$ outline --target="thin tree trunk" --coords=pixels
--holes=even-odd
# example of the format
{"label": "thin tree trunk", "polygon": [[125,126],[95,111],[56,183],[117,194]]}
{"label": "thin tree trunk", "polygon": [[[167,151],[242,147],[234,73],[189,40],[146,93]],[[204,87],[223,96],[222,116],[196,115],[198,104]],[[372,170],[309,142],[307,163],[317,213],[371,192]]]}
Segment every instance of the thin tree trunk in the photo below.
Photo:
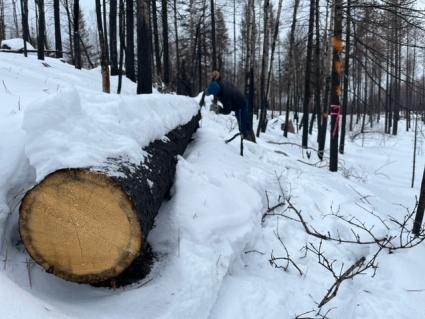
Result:
{"label": "thin tree trunk", "polygon": [[259,121],[257,129],[257,137],[259,137],[261,132],[265,127],[267,115],[267,103],[268,103],[266,91],[266,74],[268,67],[269,42],[269,31],[268,20],[270,4],[270,0],[264,0],[264,5],[263,10],[264,14],[263,21],[264,25],[263,26],[264,34],[263,45],[262,60],[260,80],[261,108]]}
{"label": "thin tree trunk", "polygon": [[98,33],[99,38],[99,42],[101,49],[100,55],[101,59],[101,64],[102,82],[103,92],[110,93],[110,83],[109,68],[108,61],[106,53],[107,48],[107,44],[104,38],[102,17],[100,0],[95,0],[97,21]]}
{"label": "thin tree trunk", "polygon": [[156,0],[152,0],[152,15],[153,25],[154,45],[155,57],[156,73],[158,78],[160,79],[162,75],[162,66],[161,59],[159,42],[158,25],[157,18],[158,20],[157,11]]}
{"label": "thin tree trunk", "polygon": [[19,26],[17,13],[16,4],[16,0],[12,0],[13,12],[13,18],[15,30],[15,37],[18,38],[19,38],[20,34],[19,30]]}
{"label": "thin tree trunk", "polygon": [[152,94],[152,63],[151,59],[152,57],[151,50],[152,50],[151,46],[152,42],[151,39],[151,34],[149,24],[149,0],[137,0],[137,45],[138,69],[137,94]]}
{"label": "thin tree trunk", "polygon": [[62,58],[63,56],[62,50],[63,52],[62,45],[61,31],[60,14],[60,5],[59,0],[53,0],[54,18],[55,36],[55,40],[56,58]]}
{"label": "thin tree trunk", "polygon": [[350,0],[347,0],[347,7],[346,12],[347,16],[346,37],[345,56],[344,79],[344,85],[342,109],[341,137],[339,151],[342,154],[344,154],[345,146],[346,122],[348,103],[348,91],[350,71],[350,48],[351,50],[350,42],[351,30],[350,26],[351,24],[350,20],[351,14],[350,6],[351,6]]}
{"label": "thin tree trunk", "polygon": [[[24,5],[27,0],[22,0],[20,1],[21,11],[22,31],[22,35],[24,48],[24,56],[26,57],[28,56],[27,51],[27,43],[29,34],[29,29],[26,28],[26,25],[28,25],[28,4]],[[1,20],[0,22],[0,30],[1,28]],[[0,43],[1,41],[1,35],[0,37]],[[1,2],[0,5],[1,7]]]}
{"label": "thin tree trunk", "polygon": [[45,23],[44,4],[44,0],[37,0],[38,8],[38,39],[37,43],[38,57],[39,60],[44,60],[45,37]]}
{"label": "thin tree trunk", "polygon": [[414,225],[413,230],[412,232],[417,236],[419,235],[421,230],[422,224],[425,208],[425,167],[424,169],[421,186],[420,195],[416,213]]}
{"label": "thin tree trunk", "polygon": [[109,0],[110,2],[109,20],[110,40],[109,44],[110,46],[111,71],[111,75],[117,75],[119,74],[118,69],[118,63],[117,40],[117,0]]}
{"label": "thin tree trunk", "polygon": [[312,46],[313,41],[314,21],[315,4],[315,0],[310,0],[310,9],[309,20],[308,35],[307,46],[306,63],[304,83],[304,89],[303,112],[303,120],[302,147],[307,150],[308,146],[308,134],[309,112],[309,104],[311,95],[310,88],[311,90],[310,78],[311,74]]}
{"label": "thin tree trunk", "polygon": [[133,12],[134,6],[134,0],[126,0],[126,48],[125,61],[126,77],[130,79],[131,81],[136,82],[135,64],[134,41],[134,16]]}
{"label": "thin tree trunk", "polygon": [[211,27],[212,47],[212,69],[215,70],[217,69],[217,62],[216,43],[216,35],[215,16],[215,7],[214,0],[210,0],[211,18]]}
{"label": "thin tree trunk", "polygon": [[75,58],[75,68],[80,69],[81,69],[82,65],[81,64],[81,59],[80,40],[79,42],[80,36],[80,15],[79,0],[74,0],[74,11],[73,9],[74,15],[74,38]]}
{"label": "thin tree trunk", "polygon": [[103,25],[104,35],[104,39],[106,46],[106,52],[108,63],[109,65],[110,63],[110,55],[108,43],[108,31],[107,24],[108,26],[107,19],[107,11],[106,0],[103,0]]}
{"label": "thin tree trunk", "polygon": [[170,73],[169,48],[168,27],[168,9],[167,0],[162,0],[162,19],[163,41],[163,46],[164,68],[164,74],[163,78],[164,84],[168,87],[170,83]]}
{"label": "thin tree trunk", "polygon": [[120,47],[119,64],[118,79],[118,83],[117,94],[121,93],[122,86],[123,64],[124,59],[125,41],[125,15],[124,0],[119,0],[119,31]]}
{"label": "thin tree trunk", "polygon": [[[289,50],[287,66],[288,68],[285,73],[288,75],[287,91],[286,111],[285,118],[284,137],[288,137],[288,129],[290,109],[291,85],[291,81],[293,81],[291,75],[296,73],[294,60],[293,55],[293,48],[295,40],[295,32],[297,20],[297,14],[300,0],[294,0],[294,4],[293,11],[291,27],[289,45]],[[289,72],[289,70],[292,66],[292,72]]]}
{"label": "thin tree trunk", "polygon": [[74,64],[74,51],[73,40],[72,25],[72,21],[70,9],[69,2],[68,0],[65,0],[64,3],[65,10],[67,15],[68,32],[70,49],[70,55],[72,63]]}
{"label": "thin tree trunk", "polygon": [[330,96],[331,95],[330,105],[331,111],[331,127],[330,150],[330,171],[335,172],[338,170],[338,126],[340,107],[340,95],[341,91],[340,84],[340,78],[342,70],[342,65],[340,57],[343,48],[342,39],[342,20],[343,16],[342,7],[342,0],[335,0],[335,16],[333,42],[333,52],[332,75]]}
{"label": "thin tree trunk", "polygon": [[177,0],[174,0],[174,7],[173,5],[174,13],[174,25],[175,37],[176,57],[176,86],[177,94],[179,94],[179,86],[178,84],[180,76],[180,57],[179,44],[178,27],[177,8]]}

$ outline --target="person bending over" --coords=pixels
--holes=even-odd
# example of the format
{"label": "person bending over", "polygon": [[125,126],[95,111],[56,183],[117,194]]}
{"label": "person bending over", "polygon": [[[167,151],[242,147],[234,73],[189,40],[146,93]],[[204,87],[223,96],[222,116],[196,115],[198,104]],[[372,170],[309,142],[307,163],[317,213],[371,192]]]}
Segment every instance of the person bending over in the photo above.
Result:
{"label": "person bending over", "polygon": [[214,71],[212,75],[212,80],[209,84],[207,90],[203,93],[206,95],[214,95],[214,101],[220,101],[224,108],[217,107],[214,111],[221,114],[230,114],[233,110],[237,120],[240,133],[243,139],[255,142],[255,135],[251,126],[251,123],[249,119],[248,103],[243,95],[234,84],[229,81],[221,80],[220,74],[218,71]]}

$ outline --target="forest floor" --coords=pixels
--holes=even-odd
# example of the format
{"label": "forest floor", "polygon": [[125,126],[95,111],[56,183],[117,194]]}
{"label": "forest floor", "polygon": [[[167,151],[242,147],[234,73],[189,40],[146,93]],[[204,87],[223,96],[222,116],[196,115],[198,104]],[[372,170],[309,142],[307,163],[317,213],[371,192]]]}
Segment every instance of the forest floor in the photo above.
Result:
{"label": "forest floor", "polygon": [[[29,259],[19,239],[17,228],[18,205],[24,189],[41,179],[46,173],[62,167],[94,165],[105,156],[127,153],[133,161],[144,153],[137,151],[151,140],[163,136],[166,130],[187,120],[196,110],[197,99],[155,94],[151,97],[130,97],[135,90],[133,83],[125,82],[124,96],[101,94],[100,70],[80,71],[53,59],[47,59],[48,68],[35,59],[0,54],[0,234],[3,239],[0,254],[0,296],[1,318],[106,318],[210,318],[356,318],[424,318],[425,277],[421,274],[425,261],[425,245],[421,244],[413,248],[381,251],[372,238],[396,237],[388,245],[399,246],[401,226],[397,222],[414,209],[425,162],[425,125],[419,124],[415,187],[411,188],[414,132],[406,132],[402,120],[398,137],[381,134],[382,125],[375,125],[370,133],[351,138],[354,134],[347,134],[346,153],[340,157],[339,172],[329,173],[327,151],[324,162],[319,162],[315,150],[307,152],[299,147],[301,134],[291,134],[286,140],[281,132],[282,117],[271,119],[266,132],[255,143],[245,142],[244,157],[239,156],[239,139],[225,145],[224,140],[234,135],[237,125],[234,117],[214,114],[203,108],[201,126],[184,155],[179,160],[171,198],[163,204],[148,239],[156,256],[152,272],[141,282],[122,289],[112,290],[69,283],[46,273]],[[374,265],[353,278],[342,281],[336,296],[318,311],[318,305],[335,282],[331,269],[337,278],[355,263],[359,269],[369,262]],[[315,129],[310,138],[311,148],[317,148]],[[339,243],[338,239],[373,243]],[[410,239],[405,231],[401,240],[402,246]],[[301,219],[316,236],[307,234]],[[337,240],[322,240],[329,236]],[[409,221],[405,230],[411,230]]]}

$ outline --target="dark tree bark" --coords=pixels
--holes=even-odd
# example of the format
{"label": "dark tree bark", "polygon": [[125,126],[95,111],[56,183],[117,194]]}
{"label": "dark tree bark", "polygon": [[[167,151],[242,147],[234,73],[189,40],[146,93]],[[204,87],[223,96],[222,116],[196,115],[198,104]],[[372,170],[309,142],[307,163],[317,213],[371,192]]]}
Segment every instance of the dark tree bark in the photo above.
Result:
{"label": "dark tree bark", "polygon": [[74,15],[74,23],[73,27],[74,37],[75,61],[75,68],[80,69],[81,69],[82,65],[81,58],[80,35],[80,13],[79,0],[74,0],[74,7],[73,11]]}
{"label": "dark tree bark", "polygon": [[303,111],[303,119],[302,123],[303,127],[302,140],[302,147],[306,149],[308,146],[308,135],[309,113],[309,105],[311,94],[310,90],[311,88],[310,80],[311,72],[312,50],[314,23],[315,0],[310,0],[310,9],[309,20],[308,35],[307,48],[306,61],[304,90]]}
{"label": "dark tree bark", "polygon": [[69,40],[70,50],[70,55],[72,63],[75,64],[74,57],[73,35],[72,30],[72,19],[71,15],[69,2],[68,0],[64,0],[63,4],[67,15],[67,20]]}
{"label": "dark tree bark", "polygon": [[96,3],[96,8],[97,24],[99,40],[100,48],[101,52],[100,53],[101,66],[102,80],[102,84],[103,92],[110,93],[110,81],[109,68],[107,54],[107,44],[105,40],[105,36],[103,32],[103,26],[100,0],[96,0],[95,5]]}
{"label": "dark tree bark", "polygon": [[321,88],[322,85],[321,80],[321,71],[320,67],[321,63],[320,50],[320,2],[321,1],[317,0],[315,6],[315,66],[315,77],[314,100],[314,110],[311,121],[310,120],[309,134],[312,135],[315,119],[317,115],[317,123],[318,133],[321,129],[321,106],[320,108]]}
{"label": "dark tree bark", "polygon": [[[24,56],[26,57],[28,56],[27,51],[27,43],[29,35],[29,27],[28,29],[24,26],[28,26],[28,5],[26,2],[26,6],[24,2],[28,0],[21,0],[20,2],[21,10],[22,30],[22,34],[24,49]],[[0,30],[1,28],[1,24],[2,22],[0,20]],[[0,36],[0,43],[1,41],[2,40]]]}
{"label": "dark tree bark", "polygon": [[38,14],[38,37],[37,41],[38,59],[40,60],[44,60],[45,40],[45,17],[44,4],[44,0],[37,0]]}
{"label": "dark tree bark", "polygon": [[170,81],[170,72],[169,49],[168,28],[168,9],[167,0],[162,0],[162,19],[163,41],[163,46],[164,68],[164,73],[163,80],[165,85],[169,87]]}
{"label": "dark tree bark", "polygon": [[[292,19],[290,35],[289,43],[289,47],[288,60],[286,74],[289,75],[288,79],[287,88],[286,93],[287,91],[286,111],[285,118],[284,137],[288,137],[288,130],[290,107],[290,97],[291,83],[293,80],[291,76],[295,71],[293,59],[293,48],[295,40],[295,32],[297,20],[297,13],[299,5],[300,0],[294,0],[294,5]],[[292,72],[289,72],[289,70],[292,66]]]}
{"label": "dark tree bark", "polygon": [[421,230],[422,224],[425,208],[425,167],[424,169],[421,186],[420,195],[416,213],[414,225],[413,229],[413,233],[417,236],[419,235]]}
{"label": "dark tree bark", "polygon": [[133,12],[134,8],[134,0],[126,0],[126,48],[125,61],[126,77],[130,79],[131,81],[136,82],[135,64],[134,43],[134,16]]}
{"label": "dark tree bark", "polygon": [[152,13],[153,27],[154,43],[155,61],[157,77],[161,80],[162,74],[162,65],[161,58],[159,41],[158,26],[158,20],[156,0],[152,0]]}
{"label": "dark tree bark", "polygon": [[261,71],[260,80],[260,115],[257,129],[256,136],[259,137],[261,131],[265,131],[266,127],[267,113],[268,103],[266,89],[266,74],[268,69],[269,41],[269,24],[268,26],[270,7],[270,0],[264,0],[263,13],[263,25],[264,35],[262,55]]}
{"label": "dark tree bark", "polygon": [[56,53],[56,58],[61,58],[63,57],[62,40],[61,33],[60,12],[60,5],[59,0],[54,0],[53,2],[54,18],[55,38],[55,48],[57,52]]}
{"label": "dark tree bark", "polygon": [[174,0],[173,11],[174,9],[174,24],[175,38],[176,58],[176,88],[177,94],[180,94],[179,88],[180,86],[178,85],[180,76],[180,60],[179,41],[178,26],[177,7],[177,0]]}
{"label": "dark tree bark", "polygon": [[137,0],[137,42],[138,70],[137,94],[152,94],[152,53],[151,55],[152,49],[151,33],[149,21],[149,7],[150,3],[149,0]]}
{"label": "dark tree bark", "polygon": [[110,0],[109,22],[110,42],[109,41],[110,47],[110,53],[111,71],[111,75],[118,75],[118,63],[117,40],[117,0]]}
{"label": "dark tree bark", "polygon": [[109,37],[108,36],[108,30],[107,15],[107,11],[106,0],[102,0],[103,2],[103,12],[102,10],[103,18],[103,25],[104,39],[106,46],[106,52],[108,63],[109,65],[110,63],[110,55],[108,41]]}
{"label": "dark tree bark", "polygon": [[335,172],[338,170],[338,126],[340,107],[340,95],[341,93],[340,80],[342,69],[342,63],[340,57],[343,48],[342,39],[342,20],[343,16],[342,7],[342,0],[335,0],[335,8],[333,44],[333,53],[332,72],[331,89],[330,94],[331,98],[330,103],[331,101],[331,127],[330,150],[330,171]]}
{"label": "dark tree bark", "polygon": [[122,82],[123,68],[124,57],[125,41],[125,13],[124,0],[119,0],[119,31],[120,45],[119,66],[118,76],[119,76],[118,82],[117,95],[121,93]]}
{"label": "dark tree bark", "polygon": [[[174,180],[178,155],[182,155],[199,125],[200,115],[198,112],[189,122],[170,131],[164,139],[156,140],[143,149],[147,154],[144,161],[137,165],[129,163],[123,158],[105,159],[105,164],[99,167],[62,169],[51,174],[26,194],[20,208],[20,234],[29,253],[45,270],[66,280],[81,283],[95,283],[116,278],[127,269],[135,268],[134,272],[139,273],[138,262],[147,247],[147,237],[153,226],[158,211]],[[46,219],[44,224],[34,223],[33,215]],[[73,190],[72,196],[63,197],[63,190]],[[50,208],[54,208],[54,216],[44,213]],[[55,252],[61,252],[56,256],[51,256],[52,245]],[[49,245],[42,245],[46,238],[50,241]],[[107,220],[96,220],[107,215]],[[91,189],[92,194],[87,194],[86,189]],[[51,196],[41,196],[47,192]],[[58,227],[48,227],[54,223]],[[57,216],[68,216],[62,219]],[[63,241],[68,242],[64,247]]]}
{"label": "dark tree bark", "polygon": [[217,69],[217,62],[216,43],[216,34],[215,15],[215,5],[214,0],[211,0],[210,2],[211,14],[211,27],[212,47],[212,69],[215,70]]}
{"label": "dark tree bark", "polygon": [[[348,94],[349,78],[350,74],[349,70],[350,64],[350,49],[351,49],[350,45],[351,27],[350,29],[351,21],[347,18],[346,35],[345,57],[344,78],[344,85],[342,111],[341,137],[339,149],[340,154],[344,154],[345,146],[346,122],[348,103]],[[351,13],[350,7],[351,5],[350,0],[347,0],[347,10],[346,8],[347,17],[350,17]]]}

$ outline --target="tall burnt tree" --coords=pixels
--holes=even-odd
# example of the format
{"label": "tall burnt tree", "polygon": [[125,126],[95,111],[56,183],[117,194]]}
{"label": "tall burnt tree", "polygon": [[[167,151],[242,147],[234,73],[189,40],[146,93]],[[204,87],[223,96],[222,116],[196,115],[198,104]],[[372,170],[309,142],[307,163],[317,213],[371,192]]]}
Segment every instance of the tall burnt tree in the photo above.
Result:
{"label": "tall burnt tree", "polygon": [[155,60],[156,74],[158,78],[162,78],[162,68],[161,55],[161,51],[159,43],[158,22],[157,5],[156,0],[152,0],[152,18],[153,26],[154,44]]}
{"label": "tall burnt tree", "polygon": [[124,0],[119,0],[119,30],[120,48],[119,63],[119,67],[118,75],[119,77],[118,82],[117,95],[121,93],[122,84],[123,66],[124,59],[125,37],[125,11]]}
{"label": "tall burnt tree", "polygon": [[295,30],[297,22],[297,17],[300,0],[294,0],[291,28],[289,37],[288,60],[285,71],[288,76],[286,93],[287,92],[286,110],[285,119],[284,133],[284,137],[288,136],[289,117],[290,111],[290,96],[291,87],[293,80],[292,76],[293,72],[289,72],[290,68],[294,67],[294,61],[293,56],[295,37]]}
{"label": "tall burnt tree", "polygon": [[152,93],[152,43],[150,25],[149,21],[150,17],[149,10],[150,4],[150,0],[137,0],[137,49],[138,65],[137,88],[137,94],[148,94]]}
{"label": "tall burnt tree", "polygon": [[125,61],[126,77],[130,79],[131,81],[136,82],[135,62],[134,43],[134,16],[133,12],[134,8],[134,0],[126,0],[126,40],[125,57]]}
{"label": "tall burnt tree", "polygon": [[[349,72],[350,64],[350,42],[351,30],[350,26],[351,22],[347,17],[346,30],[346,39],[345,56],[344,79],[343,95],[342,112],[341,135],[341,139],[339,149],[340,154],[344,154],[345,148],[346,119],[347,116],[348,100]],[[349,18],[351,14],[350,5],[351,7],[351,0],[347,0],[347,5],[346,14]]]}
{"label": "tall burnt tree", "polygon": [[72,17],[70,5],[71,5],[69,1],[70,0],[63,0],[63,5],[66,13],[67,19],[67,25],[69,41],[69,45],[70,59],[72,64],[74,64],[74,49],[73,42],[72,23]]}
{"label": "tall burnt tree", "polygon": [[342,0],[335,0],[334,32],[332,42],[333,42],[332,75],[330,95],[331,125],[330,152],[330,171],[335,172],[338,170],[338,131],[340,111],[341,105],[340,106],[341,82],[342,64],[340,56],[343,48],[342,39],[342,23],[343,13]]}
{"label": "tall burnt tree", "polygon": [[180,69],[180,56],[179,41],[178,20],[177,4],[177,0],[174,0],[173,6],[174,16],[174,22],[175,42],[175,47],[176,65],[175,69],[176,69],[176,90],[177,94],[181,93],[179,90],[180,85],[177,85],[179,83]]}
{"label": "tall burnt tree", "polygon": [[21,6],[21,10],[22,30],[22,35],[24,46],[24,56],[27,57],[27,42],[30,42],[29,28],[28,19],[28,0],[21,0],[20,4]]}
{"label": "tall burnt tree", "polygon": [[265,131],[266,122],[267,116],[267,104],[268,104],[266,92],[266,76],[268,68],[269,46],[269,22],[270,4],[270,0],[264,0],[263,13],[263,26],[264,34],[262,56],[261,70],[260,81],[260,106],[261,104],[260,112],[260,116],[256,134],[258,138],[260,135],[260,131]]}
{"label": "tall burnt tree", "polygon": [[37,49],[37,55],[39,60],[44,60],[45,52],[45,45],[46,41],[45,36],[45,17],[44,4],[44,0],[36,0],[37,7],[38,13],[38,28]]}
{"label": "tall burnt tree", "polygon": [[416,215],[413,229],[413,233],[418,236],[421,230],[422,226],[423,218],[425,210],[425,167],[424,169],[421,186],[420,195],[416,213]]}
{"label": "tall burnt tree", "polygon": [[117,39],[117,0],[110,0],[109,21],[109,32],[110,40],[109,44],[110,48],[110,55],[111,71],[111,75],[118,75],[118,62]]}
{"label": "tall burnt tree", "polygon": [[168,9],[167,0],[162,0],[162,20],[163,42],[163,48],[164,66],[164,70],[163,81],[166,86],[169,86],[170,82],[170,69],[169,48],[168,26]]}
{"label": "tall burnt tree", "polygon": [[215,14],[215,5],[214,0],[211,0],[210,2],[211,16],[211,29],[212,49],[212,69],[215,70],[217,69],[217,62],[216,43],[216,33]]}
{"label": "tall burnt tree", "polygon": [[105,36],[103,32],[102,10],[100,0],[96,0],[95,4],[96,6],[97,27],[100,47],[100,58],[102,78],[102,84],[103,92],[110,93],[110,84],[109,67],[107,53],[107,44],[105,40]]}
{"label": "tall burnt tree", "polygon": [[[54,20],[55,36],[55,40],[56,58],[62,58],[63,56],[61,29],[60,16],[60,5],[59,0],[54,0],[53,2]],[[24,25],[23,28],[25,27]],[[24,32],[25,34],[25,29]]]}
{"label": "tall burnt tree", "polygon": [[302,139],[302,148],[308,148],[308,134],[309,112],[309,105],[311,94],[311,85],[310,81],[312,58],[312,52],[313,36],[314,22],[315,0],[310,0],[310,5],[309,22],[308,31],[307,50],[306,63],[304,83],[304,90],[303,111],[302,126],[303,124]]}
{"label": "tall burnt tree", "polygon": [[80,69],[81,69],[82,65],[81,58],[80,34],[80,13],[79,0],[74,0],[73,15],[74,13],[73,34],[74,45],[75,53],[74,51],[75,57],[75,68]]}

